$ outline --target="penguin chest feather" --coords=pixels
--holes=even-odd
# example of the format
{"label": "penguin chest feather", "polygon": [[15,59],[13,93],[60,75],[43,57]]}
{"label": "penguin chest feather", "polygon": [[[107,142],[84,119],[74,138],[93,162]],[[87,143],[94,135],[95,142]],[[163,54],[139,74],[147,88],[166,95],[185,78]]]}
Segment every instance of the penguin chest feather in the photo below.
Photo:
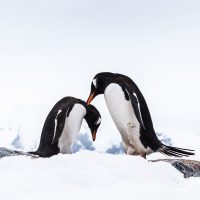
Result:
{"label": "penguin chest feather", "polygon": [[131,150],[132,154],[139,154],[145,152],[146,152],[146,148],[143,145],[140,140],[140,125],[137,119],[130,100],[126,100],[124,92],[121,87],[121,86],[115,83],[111,83],[113,84],[108,85],[106,89],[104,94],[106,103],[109,111],[114,122],[121,135],[122,139],[122,142],[127,153]]}
{"label": "penguin chest feather", "polygon": [[60,150],[60,153],[71,153],[71,150],[72,146],[76,139],[80,130],[80,129],[82,122],[83,119],[86,114],[86,110],[84,106],[80,104],[75,104],[70,112],[68,118],[66,115],[65,124],[62,133],[58,141],[58,146]]}

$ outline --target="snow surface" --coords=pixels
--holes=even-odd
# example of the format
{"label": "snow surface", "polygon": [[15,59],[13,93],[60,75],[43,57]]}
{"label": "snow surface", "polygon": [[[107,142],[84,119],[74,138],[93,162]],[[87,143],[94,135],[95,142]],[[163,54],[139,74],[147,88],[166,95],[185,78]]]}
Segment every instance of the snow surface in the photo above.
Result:
{"label": "snow surface", "polygon": [[[102,112],[102,122],[97,135],[97,139],[93,144],[90,132],[85,122],[83,123],[78,140],[73,147],[73,154],[69,155],[59,155],[46,159],[32,159],[24,156],[12,157],[7,157],[0,159],[0,178],[1,182],[0,193],[0,199],[11,200],[16,199],[25,200],[38,199],[58,200],[67,199],[73,200],[108,199],[132,199],[147,200],[168,199],[181,199],[196,198],[200,193],[200,178],[194,178],[184,179],[182,174],[169,164],[164,162],[152,163],[139,157],[128,156],[124,154],[123,149],[120,142],[121,138],[111,119]],[[0,146],[10,148],[19,149],[27,151],[36,149],[38,146],[42,128],[45,119],[52,105],[43,104],[37,105],[28,103],[16,107],[10,114],[6,123],[1,123],[0,132]],[[165,129],[155,127],[158,132],[161,139],[170,144],[178,147],[195,149],[197,154],[189,159],[200,160],[200,136],[196,134],[172,127]],[[149,159],[168,158],[158,153],[146,157]],[[107,114],[107,109],[102,108]]]}
{"label": "snow surface", "polygon": [[[200,160],[200,135],[199,130],[200,96],[199,89],[200,61],[199,56],[200,46],[199,9],[200,1],[144,1],[116,1],[111,0],[95,1],[84,1],[42,0],[38,1],[10,0],[0,2],[1,31],[0,44],[0,89],[1,93],[0,104],[0,146],[27,151],[36,149],[39,143],[42,127],[47,114],[55,103],[64,96],[71,95],[86,100],[89,94],[91,81],[97,72],[108,71],[125,74],[132,78],[137,84],[146,98],[156,130],[164,141],[176,146],[195,149],[197,155],[190,158]],[[198,198],[200,185],[198,178],[183,179],[183,175],[166,163],[150,163],[138,157],[125,156],[121,143],[121,138],[108,112],[102,96],[93,100],[94,105],[98,108],[102,116],[102,122],[97,135],[97,140],[93,144],[90,132],[85,122],[83,123],[78,140],[73,148],[74,155],[60,155],[47,159],[31,159],[25,156],[2,158],[0,162],[0,199],[10,200],[17,199],[76,199],[135,199],[139,200],[148,199],[179,199]],[[153,154],[148,159],[166,158],[160,154]]]}
{"label": "snow surface", "polygon": [[[148,160],[161,158],[168,158],[160,153],[156,153],[149,155],[147,160],[139,157],[125,155],[121,144],[119,135],[115,132],[104,131],[115,125],[108,121],[107,123],[102,119],[103,122],[97,135],[97,141],[92,142],[91,134],[85,122],[83,124],[78,139],[73,148],[73,154],[67,155],[60,154],[49,158],[32,159],[24,156],[6,157],[0,159],[0,178],[1,182],[0,193],[0,199],[10,200],[14,199],[27,200],[36,199],[38,200],[43,199],[54,200],[55,198],[60,200],[65,199],[79,200],[102,199],[138,199],[143,200],[168,199],[173,198],[187,199],[192,197],[196,198],[199,194],[200,182],[200,178],[194,178],[184,179],[182,174],[169,164],[162,162],[154,163],[148,162]],[[38,106],[25,105],[19,107],[20,112],[13,111],[14,115],[12,119],[6,124],[0,128],[0,145],[4,147],[26,150],[32,150],[37,148],[43,123],[48,112],[49,106],[42,105]],[[176,128],[170,128],[166,130],[158,129],[159,137],[164,141],[175,146],[196,149],[196,155],[189,159],[200,160],[199,135],[183,131]]]}
{"label": "snow surface", "polygon": [[24,200],[57,199],[61,200],[68,199],[80,200],[101,199],[124,199],[128,200],[137,199],[143,200],[144,199],[172,199],[176,198],[181,199],[186,199],[199,196],[200,179],[196,178],[184,179],[182,175],[177,170],[166,163],[152,163],[145,160],[143,158],[123,155],[114,155],[89,151],[82,151],[75,154],[67,155],[59,155],[46,159],[32,159],[23,156],[19,157],[9,157],[1,159],[0,170],[0,178],[1,182],[0,195],[0,199],[19,199]]}

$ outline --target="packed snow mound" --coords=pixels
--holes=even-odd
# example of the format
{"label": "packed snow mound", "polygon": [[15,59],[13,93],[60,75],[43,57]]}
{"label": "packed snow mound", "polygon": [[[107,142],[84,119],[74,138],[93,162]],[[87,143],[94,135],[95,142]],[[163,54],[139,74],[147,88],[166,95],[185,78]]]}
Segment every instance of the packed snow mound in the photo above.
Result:
{"label": "packed snow mound", "polygon": [[123,200],[121,199],[131,200],[135,199],[146,200],[164,199],[168,200],[177,197],[181,200],[199,196],[200,179],[196,178],[184,179],[181,173],[170,165],[163,162],[153,163],[139,157],[123,155],[115,155],[103,153],[99,153],[90,151],[81,151],[77,153],[69,155],[59,155],[46,159],[42,158],[36,159],[32,159],[23,156],[9,157],[2,158],[0,168],[1,190],[0,195],[2,199],[11,200],[11,199],[30,200],[41,200],[45,199],[52,200],[58,199],[63,200],[69,199],[74,200],[97,200],[108,199]]}

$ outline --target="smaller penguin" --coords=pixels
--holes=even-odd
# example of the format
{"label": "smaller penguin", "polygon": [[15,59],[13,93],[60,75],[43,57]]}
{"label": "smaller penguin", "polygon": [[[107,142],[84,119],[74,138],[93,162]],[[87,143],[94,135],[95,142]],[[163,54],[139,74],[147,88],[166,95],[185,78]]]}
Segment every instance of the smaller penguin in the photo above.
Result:
{"label": "smaller penguin", "polygon": [[41,157],[50,157],[59,153],[68,154],[72,153],[72,146],[76,139],[78,135],[82,122],[83,118],[85,119],[91,131],[93,140],[93,142],[96,138],[96,133],[101,123],[101,115],[95,107],[91,105],[87,106],[86,102],[76,98],[72,97],[65,97],[57,102],[48,115],[45,122],[43,127],[39,146],[36,152],[29,152],[32,154],[37,155]]}

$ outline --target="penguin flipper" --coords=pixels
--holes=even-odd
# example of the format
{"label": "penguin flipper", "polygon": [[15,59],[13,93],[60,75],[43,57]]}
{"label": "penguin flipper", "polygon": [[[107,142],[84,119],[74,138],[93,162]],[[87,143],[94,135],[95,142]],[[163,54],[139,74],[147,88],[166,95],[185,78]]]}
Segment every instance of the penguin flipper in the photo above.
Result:
{"label": "penguin flipper", "polygon": [[140,124],[140,126],[144,129],[146,129],[144,125],[141,112],[140,107],[140,106],[136,93],[132,93],[134,94],[129,94],[129,95],[131,102],[132,105],[137,119]]}
{"label": "penguin flipper", "polygon": [[64,110],[60,110],[60,113],[59,111],[55,119],[55,121],[54,133],[53,138],[51,144],[55,144],[59,139],[62,133],[64,128],[65,122],[67,116],[65,111]]}

